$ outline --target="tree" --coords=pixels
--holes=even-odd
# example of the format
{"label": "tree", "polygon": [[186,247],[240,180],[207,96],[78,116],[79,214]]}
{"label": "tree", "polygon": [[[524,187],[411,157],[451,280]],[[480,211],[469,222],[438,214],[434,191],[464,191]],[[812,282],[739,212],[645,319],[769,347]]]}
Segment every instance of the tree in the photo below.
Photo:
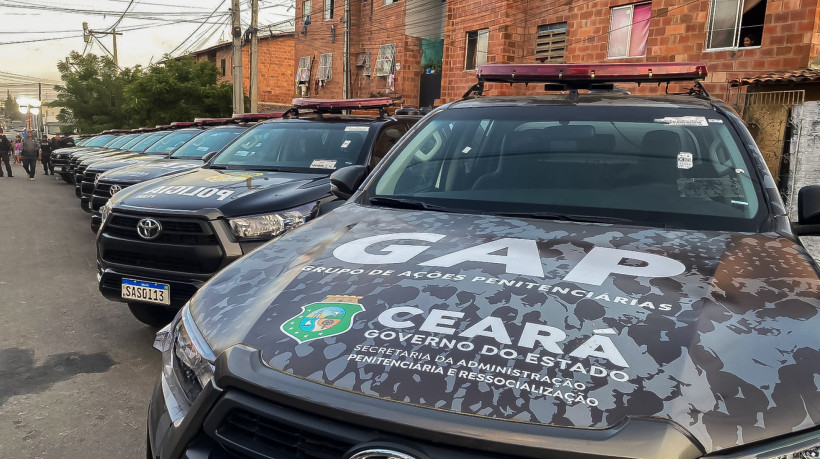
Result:
{"label": "tree", "polygon": [[232,85],[225,83],[217,84],[218,70],[213,63],[205,61],[199,62],[189,55],[175,60],[166,55],[164,64],[153,65],[144,71],[130,84],[125,89],[125,111],[130,114],[131,126],[151,126],[178,121],[191,121],[197,117],[230,117],[232,112]]}
{"label": "tree", "polygon": [[10,91],[7,90],[7,97],[5,101],[4,106],[5,116],[10,119],[15,120],[19,120],[21,121],[25,119],[24,115],[19,112],[19,107],[15,99],[11,96]]}
{"label": "tree", "polygon": [[79,133],[94,133],[108,129],[128,127],[128,116],[124,108],[124,88],[139,76],[140,68],[118,70],[112,59],[108,57],[100,57],[92,54],[82,55],[73,50],[67,60],[58,63],[58,69],[64,84],[53,87],[59,96],[53,105],[63,107],[57,117],[58,121],[72,123]]}

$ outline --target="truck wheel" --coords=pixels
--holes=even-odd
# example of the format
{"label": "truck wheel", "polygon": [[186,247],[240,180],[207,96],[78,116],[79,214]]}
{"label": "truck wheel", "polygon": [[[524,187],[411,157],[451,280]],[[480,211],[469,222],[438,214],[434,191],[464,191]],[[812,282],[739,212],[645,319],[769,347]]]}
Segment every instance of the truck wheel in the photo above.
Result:
{"label": "truck wheel", "polygon": [[141,322],[155,328],[160,328],[171,322],[175,316],[177,311],[166,307],[139,303],[128,303],[129,310],[135,318]]}
{"label": "truck wheel", "polygon": [[68,173],[61,173],[60,175],[61,179],[67,183],[73,183],[72,179],[72,175]]}

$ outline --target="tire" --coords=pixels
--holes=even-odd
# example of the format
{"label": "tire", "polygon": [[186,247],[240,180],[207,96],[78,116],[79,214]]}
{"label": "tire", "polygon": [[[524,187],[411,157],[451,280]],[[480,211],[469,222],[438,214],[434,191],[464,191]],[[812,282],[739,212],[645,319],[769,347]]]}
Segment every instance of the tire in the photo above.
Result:
{"label": "tire", "polygon": [[73,183],[72,179],[72,175],[68,173],[61,173],[59,174],[61,178],[61,179],[67,183]]}
{"label": "tire", "polygon": [[129,310],[136,319],[145,324],[158,329],[163,327],[172,321],[178,311],[162,306],[139,303],[128,303]]}

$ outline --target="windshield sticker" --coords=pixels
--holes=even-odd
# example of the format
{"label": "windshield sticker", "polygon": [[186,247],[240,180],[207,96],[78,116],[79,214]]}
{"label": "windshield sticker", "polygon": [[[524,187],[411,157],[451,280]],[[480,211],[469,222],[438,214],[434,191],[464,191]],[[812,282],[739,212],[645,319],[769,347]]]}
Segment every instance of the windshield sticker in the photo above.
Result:
{"label": "windshield sticker", "polygon": [[346,132],[366,132],[369,130],[369,126],[348,126],[344,128]]}
{"label": "windshield sticker", "polygon": [[199,186],[200,187],[190,186],[160,186],[147,190],[143,193],[133,196],[134,199],[152,199],[159,195],[174,195],[187,196],[199,198],[210,198],[214,196],[218,196],[217,201],[221,201],[234,194],[234,190],[225,190],[216,188]]}
{"label": "windshield sticker", "polygon": [[692,153],[686,152],[679,152],[677,159],[677,165],[678,169],[691,169],[693,166],[693,157]]}
{"label": "windshield sticker", "polygon": [[462,151],[462,153],[466,153],[465,154],[470,152],[471,151],[471,147],[470,146],[466,146]]}
{"label": "windshield sticker", "polygon": [[709,124],[710,123],[723,124],[723,120],[719,119],[708,119]]}
{"label": "windshield sticker", "polygon": [[300,343],[341,334],[349,330],[356,314],[365,310],[359,302],[362,296],[338,295],[328,295],[324,301],[302,306],[302,312],[281,325],[280,329],[285,333]]}
{"label": "windshield sticker", "polygon": [[350,145],[351,141],[352,140],[346,140],[342,143],[341,148],[346,148]]}
{"label": "windshield sticker", "polygon": [[328,160],[316,159],[311,163],[310,168],[331,169],[335,168],[337,160]]}
{"label": "windshield sticker", "polygon": [[654,122],[666,124],[672,126],[709,126],[705,117],[697,116],[684,116],[682,117],[666,117],[654,120]]}
{"label": "windshield sticker", "polygon": [[250,178],[259,177],[263,175],[263,173],[255,172],[227,172],[219,175],[204,178],[205,181],[212,182],[237,182],[246,180]]}
{"label": "windshield sticker", "polygon": [[202,146],[196,148],[197,151],[207,151],[208,149],[208,147]]}
{"label": "windshield sticker", "polygon": [[244,150],[242,151],[237,151],[235,154],[235,156],[245,157],[246,156],[251,152],[247,151],[244,151]]}

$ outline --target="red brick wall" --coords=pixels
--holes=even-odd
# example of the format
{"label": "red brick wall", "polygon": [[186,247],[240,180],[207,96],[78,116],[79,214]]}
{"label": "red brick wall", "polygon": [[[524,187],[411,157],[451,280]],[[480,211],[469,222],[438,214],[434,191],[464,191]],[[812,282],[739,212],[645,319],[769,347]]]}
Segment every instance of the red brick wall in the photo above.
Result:
{"label": "red brick wall", "polygon": [[[295,40],[293,33],[268,37],[260,37],[258,45],[258,102],[290,105],[294,96],[294,75],[291,69],[295,68],[294,57]],[[242,47],[243,71],[243,85],[245,94],[249,94],[250,82],[250,43]]]}
{"label": "red brick wall", "polygon": [[[710,74],[705,85],[713,95],[720,96],[726,91],[726,80],[780,70],[795,70],[806,67],[820,53],[820,26],[818,22],[818,0],[768,0],[760,48],[713,51],[704,50],[710,2],[705,0],[688,4],[679,0],[653,0],[646,56],[638,58],[606,59],[611,7],[635,3],[627,0],[574,0],[571,5],[553,2],[530,2],[486,0],[448,0],[447,5],[447,19],[442,90],[442,102],[456,100],[476,81],[472,71],[464,71],[466,32],[489,27],[488,63],[534,63],[535,36],[539,25],[566,21],[568,25],[568,43],[566,57],[567,63],[600,62],[630,62],[701,61],[707,64]],[[492,95],[532,92],[537,89],[497,84],[487,85]],[[640,92],[658,91],[644,86]],[[529,11],[522,10],[528,3]]]}
{"label": "red brick wall", "polygon": [[[350,98],[390,95],[400,100],[403,105],[418,105],[419,83],[421,71],[421,54],[418,39],[404,35],[406,1],[399,1],[389,5],[380,0],[373,0],[364,2],[351,2],[350,61]],[[335,0],[334,17],[325,22],[323,13],[324,1],[312,0],[311,24],[303,35],[302,2],[296,1],[296,28],[295,51],[290,80],[294,86],[299,57],[312,56],[314,60],[311,71],[310,97],[323,98],[343,98],[343,79],[344,25],[344,0]],[[378,56],[379,46],[385,44],[396,44],[395,62],[401,66],[396,70],[392,88],[388,77],[376,77],[373,70]],[[322,53],[332,53],[332,79],[320,87],[315,84],[320,58]],[[371,52],[371,76],[365,76],[362,68],[355,65],[361,52]],[[331,26],[335,26],[335,43],[331,43]]]}

